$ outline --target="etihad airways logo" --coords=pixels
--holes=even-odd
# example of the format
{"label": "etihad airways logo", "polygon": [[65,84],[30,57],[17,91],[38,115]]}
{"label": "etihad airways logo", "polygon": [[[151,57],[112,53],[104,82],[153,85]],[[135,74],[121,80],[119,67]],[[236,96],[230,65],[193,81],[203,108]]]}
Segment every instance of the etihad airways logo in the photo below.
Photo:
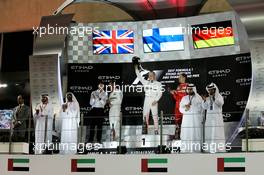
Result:
{"label": "etihad airways logo", "polygon": [[249,78],[238,78],[240,79],[236,79],[236,83],[240,85],[240,86],[244,86],[251,85],[251,80],[253,79]]}
{"label": "etihad airways logo", "polygon": [[73,70],[92,70],[94,67],[91,65],[75,65],[70,67],[72,71]]}
{"label": "etihad airways logo", "polygon": [[91,72],[89,71],[95,68],[91,65],[72,65],[74,66],[70,66],[70,69],[74,71],[75,72],[80,73],[84,73]]}
{"label": "etihad airways logo", "polygon": [[90,91],[94,88],[91,86],[70,86],[69,90],[70,89],[74,91],[79,90],[87,91]]}
{"label": "etihad airways logo", "polygon": [[127,106],[126,108],[125,106],[125,111],[130,114],[142,114],[143,108],[142,107],[132,106]]}
{"label": "etihad airways logo", "polygon": [[126,109],[124,110],[129,111],[134,111],[138,110],[139,111],[143,111],[143,108],[142,107],[130,106],[129,106],[124,108]]}
{"label": "etihad airways logo", "polygon": [[92,107],[87,107],[89,106],[85,107],[80,107],[80,110],[84,112],[88,112],[92,110]]}
{"label": "etihad airways logo", "polygon": [[227,76],[231,71],[231,69],[221,69],[217,70],[212,70],[208,71],[208,74],[212,76],[213,77],[220,77]]}
{"label": "etihad airways logo", "polygon": [[226,118],[230,118],[232,115],[229,113],[223,113],[223,117]]}
{"label": "etihad airways logo", "polygon": [[119,76],[111,76],[101,75],[103,76],[98,76],[98,80],[118,80],[122,78]]}
{"label": "etihad airways logo", "polygon": [[236,104],[239,108],[244,109],[246,107],[247,103],[247,101],[237,101]]}
{"label": "etihad airways logo", "polygon": [[227,98],[227,96],[231,95],[231,91],[224,91],[219,93],[225,98]]}
{"label": "etihad airways logo", "polygon": [[240,63],[249,63],[251,60],[251,56],[249,55],[245,56],[242,56],[236,57],[236,61]]}

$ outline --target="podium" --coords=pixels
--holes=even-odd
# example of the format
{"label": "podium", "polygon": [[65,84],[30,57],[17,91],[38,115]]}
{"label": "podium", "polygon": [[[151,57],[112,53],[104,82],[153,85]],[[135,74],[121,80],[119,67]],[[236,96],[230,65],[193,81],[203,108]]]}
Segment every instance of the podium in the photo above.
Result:
{"label": "podium", "polygon": [[[29,145],[28,143],[20,142],[13,142],[11,145],[11,153],[14,154],[29,154]],[[4,142],[0,143],[0,153],[2,154],[6,153],[5,154],[9,153],[9,146],[10,146],[8,142]]]}
{"label": "podium", "polygon": [[[248,151],[264,151],[264,126],[249,126],[248,129]],[[245,127],[241,127],[240,129],[239,127],[239,134],[242,139],[242,151],[246,151],[247,144],[246,135],[246,129]]]}
{"label": "podium", "polygon": [[[154,147],[158,147],[156,146],[160,145],[160,135],[152,135],[148,134],[146,135],[139,135],[125,136],[124,139],[125,146],[128,148],[141,148]],[[169,135],[163,135],[162,137],[162,141],[164,145],[167,145],[170,140],[170,139]]]}
{"label": "podium", "polygon": [[[138,148],[154,148],[158,147],[159,144],[160,146],[160,140],[161,136],[159,135],[154,135],[154,126],[150,125],[148,129],[148,134],[142,134],[142,128],[141,124],[136,126],[123,126],[122,128],[123,134],[122,132],[121,146],[127,146],[125,147],[129,149]],[[165,129],[163,130],[162,141],[163,145],[171,145],[172,141],[172,137],[170,137],[174,134],[175,130],[175,125],[167,125]],[[119,144],[118,140],[114,142],[107,141],[103,143],[103,148],[118,148],[116,147],[120,145]],[[107,132],[106,136],[110,136],[109,132]],[[106,137],[105,136],[106,140],[110,140],[110,138]]]}
{"label": "podium", "polygon": [[108,142],[103,142],[103,148],[117,148],[119,146],[119,142],[117,141],[110,141]]}

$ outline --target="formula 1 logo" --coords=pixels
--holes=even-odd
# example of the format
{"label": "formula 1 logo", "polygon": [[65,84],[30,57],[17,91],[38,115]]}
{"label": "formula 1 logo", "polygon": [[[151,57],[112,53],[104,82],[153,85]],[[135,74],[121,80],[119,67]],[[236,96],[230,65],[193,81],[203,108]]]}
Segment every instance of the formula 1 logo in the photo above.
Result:
{"label": "formula 1 logo", "polygon": [[[156,79],[159,80],[161,76],[163,71],[161,70],[153,70],[153,71],[156,75]],[[146,77],[147,80],[148,73],[151,71],[147,70],[143,70],[145,71],[140,72],[140,74],[142,77]],[[135,85],[139,84],[140,81],[137,77],[133,82],[132,84]]]}

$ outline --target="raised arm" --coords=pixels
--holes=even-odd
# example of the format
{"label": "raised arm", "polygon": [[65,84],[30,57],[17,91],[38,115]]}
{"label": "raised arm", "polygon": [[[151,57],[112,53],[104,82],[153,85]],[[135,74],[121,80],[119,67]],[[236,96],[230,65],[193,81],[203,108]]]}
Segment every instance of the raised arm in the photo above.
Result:
{"label": "raised arm", "polygon": [[135,72],[137,77],[143,85],[147,84],[148,81],[143,78],[140,74],[139,69],[138,71],[138,66],[135,66]]}
{"label": "raised arm", "polygon": [[221,95],[217,95],[216,97],[215,95],[215,102],[214,100],[215,104],[219,107],[222,107],[224,103],[223,97]]}
{"label": "raised arm", "polygon": [[89,102],[91,106],[93,106],[95,102],[94,92],[92,92],[90,98],[90,102]]}

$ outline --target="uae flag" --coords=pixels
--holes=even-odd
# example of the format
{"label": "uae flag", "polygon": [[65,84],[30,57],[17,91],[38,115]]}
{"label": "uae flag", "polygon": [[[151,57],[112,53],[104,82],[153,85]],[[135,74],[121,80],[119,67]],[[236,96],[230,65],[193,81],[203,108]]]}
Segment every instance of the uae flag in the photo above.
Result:
{"label": "uae flag", "polygon": [[166,165],[168,162],[168,160],[166,159],[160,158],[156,158],[158,159],[142,159],[141,162],[141,172],[157,172],[161,173],[163,172],[167,172],[167,168]]}
{"label": "uae flag", "polygon": [[194,46],[196,49],[213,47],[230,45],[234,45],[235,42],[233,34],[232,21],[221,21],[223,22],[210,23],[198,25],[193,25],[192,28],[192,34]]}
{"label": "uae flag", "polygon": [[29,159],[8,159],[8,171],[29,171]]}
{"label": "uae flag", "polygon": [[245,172],[245,158],[241,157],[236,157],[232,158],[218,158],[217,161],[217,171],[220,172]]}
{"label": "uae flag", "polygon": [[95,172],[95,166],[94,168],[95,163],[95,159],[72,159],[71,162],[71,172]]}

